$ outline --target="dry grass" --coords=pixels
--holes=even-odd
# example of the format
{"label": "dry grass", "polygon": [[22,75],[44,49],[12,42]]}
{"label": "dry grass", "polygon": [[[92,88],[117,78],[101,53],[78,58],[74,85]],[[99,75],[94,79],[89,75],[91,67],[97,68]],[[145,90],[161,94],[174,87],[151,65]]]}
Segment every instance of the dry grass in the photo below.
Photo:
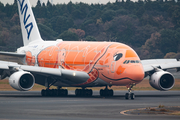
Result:
{"label": "dry grass", "polygon": [[166,106],[162,105],[159,105],[158,108],[164,108]]}
{"label": "dry grass", "polygon": [[178,106],[176,106],[172,107],[174,106],[168,107],[167,107],[163,105],[159,105],[158,107],[152,107],[154,108],[149,107],[145,108],[133,109],[124,111],[127,113],[128,111],[132,111],[128,113],[135,114],[139,114],[137,115],[142,114],[159,114],[174,115],[180,115],[180,107]]}
{"label": "dry grass", "polygon": [[[152,90],[156,90],[150,86],[149,81],[150,80],[144,79],[141,83],[137,84],[133,89],[134,90],[149,90],[147,91]],[[16,90],[12,88],[9,84],[7,79],[5,80],[0,80],[0,91],[14,91]],[[180,79],[176,79],[175,82],[175,84],[173,88],[171,89],[174,90],[180,90]],[[36,84],[35,85],[32,89],[31,91],[38,91],[44,89],[46,89],[44,88],[46,87]],[[114,86],[112,87],[111,88],[111,89],[116,90],[126,90],[128,89],[124,86]],[[91,89],[95,90],[99,90],[103,88],[104,87],[95,87]],[[74,90],[77,88],[75,87],[69,87],[66,89],[70,90]],[[55,87],[50,87],[53,88],[57,88]]]}
{"label": "dry grass", "polygon": [[151,108],[150,111],[156,111],[156,109],[155,108]]}
{"label": "dry grass", "polygon": [[171,110],[165,109],[161,109],[158,111],[165,112],[169,112]]}
{"label": "dry grass", "polygon": [[169,114],[171,115],[180,115],[180,111],[175,111],[171,113]]}

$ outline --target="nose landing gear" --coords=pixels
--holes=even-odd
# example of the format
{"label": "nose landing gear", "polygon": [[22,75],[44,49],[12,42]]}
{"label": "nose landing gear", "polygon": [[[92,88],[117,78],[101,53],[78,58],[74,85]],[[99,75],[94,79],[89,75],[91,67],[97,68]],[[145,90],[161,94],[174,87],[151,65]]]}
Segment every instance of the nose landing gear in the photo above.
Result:
{"label": "nose landing gear", "polygon": [[133,83],[133,84],[127,86],[128,88],[128,93],[125,94],[125,99],[130,99],[134,100],[135,99],[135,95],[136,94],[132,93],[132,89],[136,84]]}

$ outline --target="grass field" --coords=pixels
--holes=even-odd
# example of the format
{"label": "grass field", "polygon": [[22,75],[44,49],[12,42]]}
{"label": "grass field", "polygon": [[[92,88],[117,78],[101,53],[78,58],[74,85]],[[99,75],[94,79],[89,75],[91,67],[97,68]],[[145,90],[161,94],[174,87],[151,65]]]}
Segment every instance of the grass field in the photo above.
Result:
{"label": "grass field", "polygon": [[[156,90],[150,86],[149,81],[150,80],[144,79],[141,83],[137,84],[133,89],[134,90]],[[16,91],[16,90],[12,88],[9,84],[8,80],[6,79],[4,80],[0,80],[0,91]],[[180,90],[180,79],[176,79],[175,81],[175,85],[174,86],[171,90]],[[45,87],[37,84],[35,84],[35,86],[30,90],[33,91],[39,91],[43,89],[45,89]],[[111,88],[111,89],[116,90],[126,90],[128,89],[124,86],[114,86],[112,87]],[[96,90],[105,89],[102,87],[94,87],[91,89]],[[73,87],[69,87],[66,89],[70,90],[74,90],[77,88]],[[55,87],[50,87],[53,88],[57,88]]]}

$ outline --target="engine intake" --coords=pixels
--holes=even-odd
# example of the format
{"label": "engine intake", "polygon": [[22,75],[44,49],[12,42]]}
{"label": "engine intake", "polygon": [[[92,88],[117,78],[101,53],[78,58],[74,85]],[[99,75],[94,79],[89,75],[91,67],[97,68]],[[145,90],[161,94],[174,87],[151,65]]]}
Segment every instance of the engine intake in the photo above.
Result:
{"label": "engine intake", "polygon": [[22,91],[27,91],[31,89],[32,89],[32,88],[34,85],[35,81],[34,76],[29,72],[23,71],[19,71],[14,73],[10,76],[9,80],[9,84],[12,85],[10,86],[17,90]]}
{"label": "engine intake", "polygon": [[173,75],[170,73],[162,70],[162,71],[155,72],[155,73],[150,76],[149,82],[152,87],[158,90],[165,91],[170,90],[174,85],[175,80],[174,79]]}

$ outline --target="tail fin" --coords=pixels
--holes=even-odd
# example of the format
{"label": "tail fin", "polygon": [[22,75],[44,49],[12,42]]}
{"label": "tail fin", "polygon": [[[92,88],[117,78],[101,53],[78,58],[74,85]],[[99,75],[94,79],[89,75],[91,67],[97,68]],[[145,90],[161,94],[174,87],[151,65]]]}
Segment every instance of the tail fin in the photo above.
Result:
{"label": "tail fin", "polygon": [[43,41],[39,32],[39,30],[36,23],[33,12],[32,11],[31,4],[30,6],[29,0],[17,0],[18,7],[20,20],[22,34],[23,38],[23,42],[25,46],[29,44],[30,42],[35,41]]}

